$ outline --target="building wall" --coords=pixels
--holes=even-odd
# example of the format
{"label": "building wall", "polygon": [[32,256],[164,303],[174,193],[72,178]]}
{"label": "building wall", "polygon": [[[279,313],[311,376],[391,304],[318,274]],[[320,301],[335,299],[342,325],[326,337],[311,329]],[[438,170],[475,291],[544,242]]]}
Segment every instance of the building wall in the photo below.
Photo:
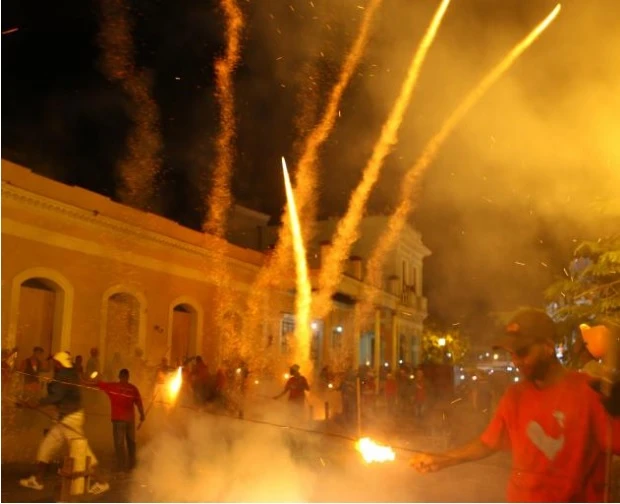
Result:
{"label": "building wall", "polygon": [[[50,350],[68,349],[75,355],[87,355],[89,348],[95,346],[105,351],[106,299],[115,293],[128,292],[140,300],[140,326],[139,345],[149,360],[157,361],[170,350],[170,334],[173,304],[184,303],[193,306],[201,323],[195,343],[195,351],[214,364],[218,354],[218,341],[214,326],[213,302],[218,293],[215,274],[221,266],[216,263],[212,254],[213,238],[181,227],[163,218],[128,208],[85,190],[60,184],[33,174],[25,169],[3,161],[2,168],[2,346],[19,344],[18,330],[20,283],[31,278],[46,278],[54,282],[62,293],[64,310],[63,327]],[[232,273],[233,309],[240,310],[250,285],[264,258],[257,252],[227,245],[226,257]],[[31,349],[22,349],[20,353],[29,353]]]}
{"label": "building wall", "polygon": [[[52,341],[49,351],[69,350],[75,355],[87,355],[91,347],[99,346],[104,362],[112,357],[105,355],[111,329],[135,340],[130,344],[142,350],[151,364],[177,350],[179,343],[171,344],[173,331],[187,339],[188,326],[193,334],[189,355],[201,354],[211,366],[220,360],[221,341],[215,326],[215,302],[224,287],[218,285],[218,274],[224,266],[231,274],[229,288],[233,296],[229,309],[235,321],[241,317],[254,280],[265,259],[265,254],[251,248],[255,237],[263,249],[275,240],[275,229],[265,226],[268,216],[242,208],[232,216],[232,228],[246,248],[231,244],[181,226],[162,217],[130,208],[84,189],[68,186],[37,175],[24,168],[2,160],[2,347],[18,345],[31,346],[38,334],[42,341]],[[411,295],[403,296],[402,283],[380,293],[376,303],[382,323],[361,329],[374,337],[378,327],[384,353],[376,358],[393,361],[401,356],[400,337],[405,339],[405,360],[412,360],[426,310],[426,301],[422,294],[422,260],[430,252],[423,246],[417,231],[408,228],[387,263],[385,276],[396,275],[405,259],[416,269],[416,291]],[[325,319],[317,322],[321,335],[317,356],[320,364],[339,364],[343,355],[360,352],[360,334],[354,334],[355,300],[359,300],[365,287],[361,278],[345,275],[337,291],[352,302],[334,303],[332,311]],[[263,309],[261,335],[240,335],[265,361],[281,358],[283,320],[294,311],[294,285],[291,279],[291,285],[270,293]],[[363,220],[361,238],[351,251],[366,260],[385,226],[386,217],[370,217]],[[318,237],[309,249],[315,265],[311,275],[315,284],[320,264],[320,242],[331,237],[337,221],[320,222]],[[108,298],[122,293],[131,294],[137,305],[136,313],[113,302]],[[49,289],[45,292],[19,286],[31,279],[41,279]],[[37,313],[49,318],[50,309],[54,311],[53,322],[23,324]],[[173,308],[182,304],[188,313],[175,315]],[[214,250],[224,250],[224,264]],[[20,355],[30,354],[31,348],[20,348]],[[243,233],[259,229],[256,235]]]}

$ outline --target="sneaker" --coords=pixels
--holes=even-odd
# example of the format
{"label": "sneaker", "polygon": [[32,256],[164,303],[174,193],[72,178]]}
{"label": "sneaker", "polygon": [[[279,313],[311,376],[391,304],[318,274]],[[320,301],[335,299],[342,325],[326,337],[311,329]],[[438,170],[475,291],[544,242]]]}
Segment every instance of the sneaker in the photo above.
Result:
{"label": "sneaker", "polygon": [[27,488],[38,490],[42,490],[44,487],[44,485],[38,482],[35,476],[33,475],[26,479],[20,479],[19,482],[20,486]]}
{"label": "sneaker", "polygon": [[98,495],[103,493],[109,490],[110,486],[108,483],[100,482],[95,482],[97,483],[92,484],[88,492],[89,493],[94,495]]}

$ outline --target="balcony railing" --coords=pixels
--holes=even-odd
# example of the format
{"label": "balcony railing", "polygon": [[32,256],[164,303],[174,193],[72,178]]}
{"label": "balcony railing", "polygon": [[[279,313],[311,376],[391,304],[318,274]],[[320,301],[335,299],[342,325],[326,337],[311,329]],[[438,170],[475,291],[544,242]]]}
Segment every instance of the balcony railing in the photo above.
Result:
{"label": "balcony railing", "polygon": [[427,300],[425,297],[419,296],[412,290],[408,289],[401,293],[401,302],[403,305],[411,307],[417,309],[415,310],[426,312],[427,308]]}

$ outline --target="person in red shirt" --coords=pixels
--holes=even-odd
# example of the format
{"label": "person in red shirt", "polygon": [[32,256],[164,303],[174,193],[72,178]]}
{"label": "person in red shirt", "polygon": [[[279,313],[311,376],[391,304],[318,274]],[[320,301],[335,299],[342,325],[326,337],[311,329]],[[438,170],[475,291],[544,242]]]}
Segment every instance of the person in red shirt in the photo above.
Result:
{"label": "person in red shirt", "polygon": [[291,403],[301,407],[303,407],[305,403],[305,392],[311,390],[305,377],[300,374],[300,369],[299,365],[295,364],[290,369],[290,376],[286,383],[283,391],[274,397],[274,399],[278,399],[288,392],[289,396],[288,399]]}
{"label": "person in red shirt", "polygon": [[[610,442],[614,453],[620,453],[620,424],[618,418],[611,418],[603,406],[600,395],[593,390],[588,376],[566,370],[556,358],[554,342],[556,334],[554,322],[542,310],[526,309],[518,312],[506,327],[504,336],[497,346],[511,352],[514,364],[518,367],[524,380],[509,388],[503,396],[492,420],[479,438],[462,447],[440,454],[419,454],[412,458],[411,465],[420,472],[431,472],[465,462],[479,460],[503,449],[512,450],[512,468],[507,490],[507,500],[514,502],[603,502],[605,495],[605,468],[602,460]],[[608,426],[612,426],[612,437],[608,436]]]}
{"label": "person in red shirt", "polygon": [[[107,394],[110,400],[111,408],[111,417],[113,428],[113,434],[116,457],[119,470],[134,469],[136,460],[135,423],[134,406],[138,409],[141,423],[145,418],[142,400],[138,388],[129,382],[129,371],[125,369],[120,369],[118,382],[108,382],[98,381],[97,386]],[[126,451],[128,456],[128,464],[126,464]]]}

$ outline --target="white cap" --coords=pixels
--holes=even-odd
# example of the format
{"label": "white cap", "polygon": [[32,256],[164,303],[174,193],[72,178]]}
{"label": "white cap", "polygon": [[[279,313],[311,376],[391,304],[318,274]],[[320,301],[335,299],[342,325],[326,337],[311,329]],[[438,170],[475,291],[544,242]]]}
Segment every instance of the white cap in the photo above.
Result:
{"label": "white cap", "polygon": [[60,351],[62,352],[57,352],[53,357],[53,359],[59,363],[65,368],[72,368],[73,366],[71,360],[70,354],[68,352]]}

